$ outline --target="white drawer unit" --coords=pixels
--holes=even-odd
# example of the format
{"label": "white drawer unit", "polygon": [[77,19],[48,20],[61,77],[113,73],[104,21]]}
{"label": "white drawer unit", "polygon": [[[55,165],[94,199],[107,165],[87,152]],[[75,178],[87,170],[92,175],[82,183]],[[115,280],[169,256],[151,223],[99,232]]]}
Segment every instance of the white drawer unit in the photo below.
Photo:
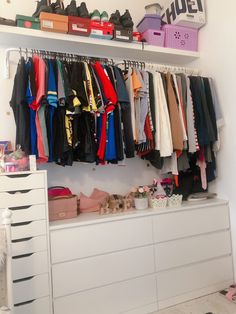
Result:
{"label": "white drawer unit", "polygon": [[55,263],[77,259],[121,250],[148,245],[152,243],[152,220],[149,216],[145,218],[135,219],[130,219],[118,221],[71,228],[56,230],[51,232],[51,240],[52,262]]}
{"label": "white drawer unit", "polygon": [[83,292],[55,299],[54,304],[54,314],[66,314],[64,313],[76,314],[80,313],[85,314],[112,314],[127,313],[130,311],[135,314],[139,308],[148,309],[152,312],[142,312],[145,313],[149,313],[157,311],[157,302],[156,297],[157,293],[155,276],[153,275],[134,279],[103,287],[97,289],[93,289]]}
{"label": "white drawer unit", "polygon": [[19,304],[16,306],[14,306],[14,314],[41,314],[46,313],[44,314],[50,313],[51,305],[51,301],[49,297],[44,297],[46,298],[41,298],[33,300]]}
{"label": "white drawer unit", "polygon": [[11,262],[11,275],[8,279],[12,281],[12,293],[9,291],[12,295],[10,307],[14,307],[13,314],[52,314],[51,282],[50,261],[48,218],[47,187],[47,176],[46,171],[39,171],[35,172],[26,172],[6,174],[0,174],[0,211],[8,207],[12,214],[11,235],[11,253],[12,257]]}
{"label": "white drawer unit", "polygon": [[217,200],[212,200],[191,204],[185,204],[180,208],[176,208],[143,211],[102,217],[92,213],[90,221],[88,215],[82,215],[77,218],[66,222],[61,221],[52,223],[50,232],[51,242],[54,314],[76,313],[91,314],[147,314],[172,305],[215,292],[226,287],[234,282],[228,202]]}
{"label": "white drawer unit", "polygon": [[152,246],[129,250],[88,258],[54,265],[52,269],[53,276],[54,296],[57,297],[70,294],[77,292],[126,280],[154,273],[155,269],[154,261],[153,246]]}
{"label": "white drawer unit", "polygon": [[41,274],[43,275],[34,276],[23,279],[18,281],[14,281],[13,284],[13,290],[14,304],[17,304],[27,302],[36,299],[44,297],[46,297],[50,294],[49,281],[49,275],[47,274]]}

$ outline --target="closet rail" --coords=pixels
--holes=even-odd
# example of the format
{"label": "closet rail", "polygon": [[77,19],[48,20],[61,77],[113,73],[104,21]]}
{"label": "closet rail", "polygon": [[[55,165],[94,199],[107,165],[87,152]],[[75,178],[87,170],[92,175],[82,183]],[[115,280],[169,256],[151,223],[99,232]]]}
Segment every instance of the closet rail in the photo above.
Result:
{"label": "closet rail", "polygon": [[127,66],[134,67],[145,69],[149,69],[155,71],[165,72],[180,73],[184,73],[187,75],[199,75],[201,74],[199,69],[167,65],[168,64],[161,64],[141,62],[133,60],[123,60],[123,62],[116,62],[112,59],[104,58],[99,58],[91,56],[86,56],[78,54],[60,53],[60,52],[40,50],[31,49],[15,48],[10,48],[5,50],[5,61],[4,78],[9,80],[10,76],[10,54],[13,52],[19,52],[20,56],[23,56],[23,54],[27,57],[36,53],[43,56],[60,59],[67,60],[95,61],[97,60],[103,63],[108,64],[124,65],[125,69]]}

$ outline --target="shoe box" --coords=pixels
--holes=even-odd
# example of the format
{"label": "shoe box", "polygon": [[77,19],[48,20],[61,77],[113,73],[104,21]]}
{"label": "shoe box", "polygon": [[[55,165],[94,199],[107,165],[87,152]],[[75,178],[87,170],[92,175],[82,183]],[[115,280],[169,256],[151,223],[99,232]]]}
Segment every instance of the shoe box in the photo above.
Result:
{"label": "shoe box", "polygon": [[133,40],[133,28],[124,28],[123,26],[117,25],[116,25],[114,29],[113,38],[113,40],[120,41],[128,42],[132,42]]}
{"label": "shoe box", "polygon": [[63,33],[68,33],[68,16],[61,15],[57,14],[42,12],[40,14],[40,24],[41,30],[45,31]]}
{"label": "shoe box", "polygon": [[28,28],[31,29],[40,29],[40,20],[37,18],[21,15],[16,15],[16,22],[18,27]]}
{"label": "shoe box", "polygon": [[91,30],[91,20],[87,18],[83,18],[71,16],[69,16],[68,20],[69,24],[68,26],[69,28],[68,33],[71,34],[83,36],[90,36]]}
{"label": "shoe box", "polygon": [[114,24],[109,22],[105,22],[95,21],[91,20],[91,32],[90,37],[95,38],[108,39],[112,39],[114,30]]}

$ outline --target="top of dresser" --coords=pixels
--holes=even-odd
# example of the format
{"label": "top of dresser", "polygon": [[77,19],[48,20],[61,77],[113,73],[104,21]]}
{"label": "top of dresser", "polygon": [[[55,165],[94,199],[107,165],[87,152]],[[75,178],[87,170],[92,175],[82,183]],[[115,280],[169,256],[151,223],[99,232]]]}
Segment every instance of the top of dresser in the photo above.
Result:
{"label": "top of dresser", "polygon": [[107,223],[112,221],[116,221],[128,219],[138,218],[165,214],[175,212],[200,209],[208,207],[224,205],[228,205],[228,201],[219,199],[208,199],[210,200],[194,201],[184,201],[181,207],[175,207],[159,209],[134,210],[120,213],[117,214],[101,215],[98,213],[84,213],[80,214],[77,218],[65,220],[61,220],[50,222],[50,231],[56,230],[76,227],[103,223]]}

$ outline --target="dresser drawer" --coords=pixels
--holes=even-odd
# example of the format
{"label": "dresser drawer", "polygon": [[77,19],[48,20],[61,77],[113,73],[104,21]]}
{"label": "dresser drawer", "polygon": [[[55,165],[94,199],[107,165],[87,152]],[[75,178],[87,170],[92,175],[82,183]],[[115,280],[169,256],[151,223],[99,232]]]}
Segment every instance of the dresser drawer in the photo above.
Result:
{"label": "dresser drawer", "polygon": [[42,252],[34,253],[33,254],[27,255],[20,257],[16,257],[12,259],[12,274],[13,280],[16,280],[33,276],[46,273],[49,272],[48,261],[48,255],[46,251]]}
{"label": "dresser drawer", "polygon": [[154,218],[154,238],[155,242],[162,242],[170,240],[208,233],[216,231],[221,230],[229,229],[229,214],[227,205],[222,205],[220,206],[215,206],[191,210],[186,211],[182,211],[160,215]]}
{"label": "dresser drawer", "polygon": [[51,231],[51,242],[52,262],[55,263],[72,260],[122,250],[148,245],[153,243],[152,226],[152,220],[150,216],[149,218],[134,219],[104,223],[93,225]]}
{"label": "dresser drawer", "polygon": [[220,232],[211,234],[207,234],[199,236],[171,241],[160,243],[155,246],[155,250],[157,267],[157,271],[164,270],[189,264],[207,260],[218,257],[226,256],[231,254],[231,240],[229,231]]}
{"label": "dresser drawer", "polygon": [[45,202],[45,190],[43,189],[38,189],[36,190],[28,190],[12,192],[1,192],[0,195],[1,202],[0,207],[3,208],[16,207],[27,206],[37,204],[44,204]]}
{"label": "dresser drawer", "polygon": [[58,264],[53,266],[52,270],[54,297],[57,297],[70,294],[77,292],[102,286],[129,279],[151,274],[155,272],[153,246],[146,247],[135,249],[99,256]]}
{"label": "dresser drawer", "polygon": [[37,236],[41,235],[45,235],[47,233],[46,222],[45,220],[40,220],[42,221],[36,221],[14,225],[13,224],[11,228],[12,240],[23,239]]}
{"label": "dresser drawer", "polygon": [[4,175],[0,176],[0,192],[14,191],[31,189],[35,189],[44,188],[45,184],[45,177],[43,173],[31,173],[27,174],[24,173],[20,174],[14,174]]}
{"label": "dresser drawer", "polygon": [[37,205],[36,205],[17,207],[12,207],[10,208],[12,212],[12,222],[14,223],[18,223],[28,221],[32,221],[46,219],[46,208],[45,204]]}
{"label": "dresser drawer", "polygon": [[209,261],[193,265],[183,267],[161,272],[157,276],[157,280],[158,300],[161,301],[169,299],[202,289],[210,286],[219,285],[220,283],[225,284],[225,282],[233,282],[233,276],[232,257],[230,256]]}
{"label": "dresser drawer", "polygon": [[12,243],[12,257],[17,256],[32,253],[44,251],[48,250],[47,249],[47,240],[46,235],[42,235],[44,236],[38,236],[31,238],[27,238],[19,240],[14,240]]}
{"label": "dresser drawer", "polygon": [[14,314],[50,314],[51,312],[51,308],[50,299],[49,297],[45,297],[45,298],[36,299],[36,300],[29,301],[26,303],[21,304],[17,305],[14,306]]}
{"label": "dresser drawer", "polygon": [[40,298],[49,296],[49,279],[48,274],[43,274],[13,283],[13,290],[14,304],[18,304],[21,303]]}
{"label": "dresser drawer", "polygon": [[157,293],[155,276],[148,276],[134,279],[96,289],[94,289],[79,293],[60,298],[54,299],[54,314],[63,314],[67,313],[74,314],[82,313],[83,314],[118,314],[123,313],[152,304],[152,312],[157,311],[157,306],[156,297]]}

